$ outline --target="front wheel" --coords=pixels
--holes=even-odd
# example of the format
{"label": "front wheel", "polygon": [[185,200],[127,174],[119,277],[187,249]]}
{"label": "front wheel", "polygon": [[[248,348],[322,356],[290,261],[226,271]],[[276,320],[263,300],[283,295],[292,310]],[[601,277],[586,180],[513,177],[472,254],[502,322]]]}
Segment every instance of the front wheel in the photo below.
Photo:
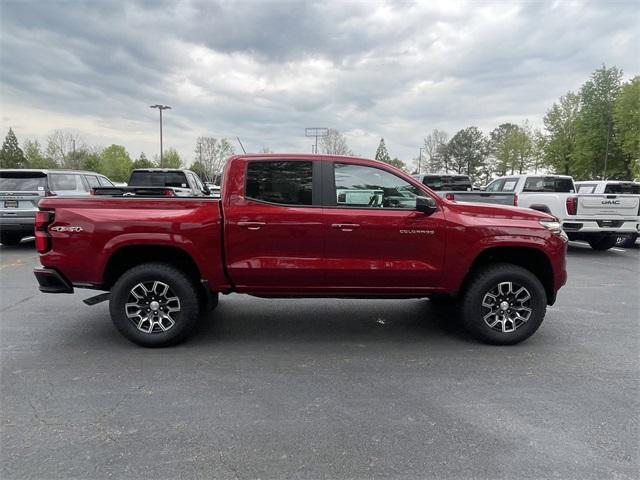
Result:
{"label": "front wheel", "polygon": [[598,237],[600,238],[589,239],[588,242],[592,249],[599,251],[605,251],[615,246],[617,241],[617,237],[611,236]]}
{"label": "front wheel", "polygon": [[617,238],[616,245],[623,248],[634,248],[636,243],[636,241],[638,238],[638,234],[630,234],[630,235]]}
{"label": "front wheel", "polygon": [[510,345],[518,343],[530,337],[540,326],[545,316],[547,300],[546,293],[540,281],[533,273],[519,266],[510,264],[497,264],[480,269],[470,281],[465,291],[462,306],[462,320],[465,327],[476,339],[486,343],[501,345]]}
{"label": "front wheel", "polygon": [[110,313],[115,326],[127,339],[139,345],[147,347],[162,347],[174,345],[186,339],[198,322],[200,314],[200,305],[198,292],[192,280],[181,271],[170,265],[161,263],[145,263],[132,268],[119,278],[111,290]]}

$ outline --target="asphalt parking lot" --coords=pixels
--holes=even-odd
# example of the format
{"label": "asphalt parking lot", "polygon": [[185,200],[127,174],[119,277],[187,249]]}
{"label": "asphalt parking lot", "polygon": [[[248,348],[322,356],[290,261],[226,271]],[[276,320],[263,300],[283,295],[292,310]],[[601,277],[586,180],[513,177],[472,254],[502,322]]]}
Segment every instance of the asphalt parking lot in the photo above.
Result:
{"label": "asphalt parking lot", "polygon": [[1,417],[1,478],[275,478],[551,478],[575,479],[638,478],[640,467],[639,309],[640,249],[599,252],[574,242],[568,253],[569,281],[540,329],[530,340],[513,348],[478,345],[456,326],[453,309],[433,306],[427,300],[266,300],[234,295],[222,298],[219,308],[209,315],[194,338],[180,347],[158,350],[140,349],[122,338],[111,324],[106,303],[89,308],[80,301],[95,294],[85,290],[72,295],[40,295],[30,269],[38,261],[31,241],[16,247],[0,247]]}

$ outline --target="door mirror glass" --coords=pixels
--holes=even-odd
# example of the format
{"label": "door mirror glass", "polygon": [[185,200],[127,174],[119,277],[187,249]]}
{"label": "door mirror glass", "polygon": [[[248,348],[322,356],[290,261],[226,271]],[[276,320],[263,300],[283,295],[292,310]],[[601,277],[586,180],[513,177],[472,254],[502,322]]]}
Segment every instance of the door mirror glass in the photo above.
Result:
{"label": "door mirror glass", "polygon": [[431,197],[427,197],[417,196],[416,199],[416,210],[423,213],[429,215],[437,211],[437,204],[435,200]]}

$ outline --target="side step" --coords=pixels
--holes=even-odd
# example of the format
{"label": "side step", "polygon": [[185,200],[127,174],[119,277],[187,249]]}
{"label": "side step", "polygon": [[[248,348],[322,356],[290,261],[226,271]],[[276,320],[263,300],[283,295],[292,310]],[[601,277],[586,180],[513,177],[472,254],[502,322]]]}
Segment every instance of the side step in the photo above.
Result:
{"label": "side step", "polygon": [[106,292],[83,300],[84,303],[89,306],[92,306],[110,299],[110,292]]}

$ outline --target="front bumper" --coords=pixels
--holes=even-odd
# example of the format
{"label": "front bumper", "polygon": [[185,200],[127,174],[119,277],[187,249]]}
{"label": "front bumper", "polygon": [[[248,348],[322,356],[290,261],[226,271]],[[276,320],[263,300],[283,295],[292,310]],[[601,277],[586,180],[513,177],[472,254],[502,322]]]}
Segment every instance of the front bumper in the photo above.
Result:
{"label": "front bumper", "polygon": [[74,293],[74,289],[71,283],[60,273],[56,270],[45,267],[43,268],[38,268],[34,269],[34,274],[39,284],[39,291],[46,293]]}

